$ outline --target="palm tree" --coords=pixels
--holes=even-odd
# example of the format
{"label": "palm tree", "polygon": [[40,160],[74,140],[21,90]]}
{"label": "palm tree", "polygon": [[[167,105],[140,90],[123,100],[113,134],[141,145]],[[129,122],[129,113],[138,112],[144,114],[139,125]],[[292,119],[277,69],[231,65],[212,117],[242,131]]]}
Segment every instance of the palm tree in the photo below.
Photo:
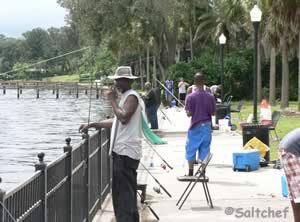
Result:
{"label": "palm tree", "polygon": [[293,37],[294,33],[291,28],[291,24],[293,24],[296,19],[297,13],[297,0],[287,0],[283,1],[279,0],[271,0],[271,6],[270,11],[272,16],[276,18],[278,22],[279,33],[281,33],[280,37],[280,41],[282,57],[282,77],[281,100],[281,108],[286,108],[289,104],[289,67],[288,60],[289,42]]}
{"label": "palm tree", "polygon": [[293,23],[292,27],[294,27],[295,32],[299,32],[297,33],[298,39],[298,111],[300,111],[300,30],[300,1],[298,1],[296,15],[295,14],[295,19]]}
{"label": "palm tree", "polygon": [[209,41],[207,40],[213,39],[216,43],[218,38],[223,32],[227,39],[228,40],[237,40],[232,42],[238,43],[239,33],[243,32],[244,28],[245,18],[245,10],[244,6],[243,1],[239,0],[220,0],[218,1],[211,1],[212,3],[208,9],[206,13],[199,18],[199,22],[194,39],[204,39],[204,42]]}
{"label": "palm tree", "polygon": [[183,0],[179,1],[178,0],[179,6],[182,10],[181,17],[181,31],[180,35],[181,35],[179,39],[181,46],[185,47],[186,43],[189,42],[190,52],[190,57],[192,61],[193,59],[194,53],[194,45],[195,41],[194,39],[196,31],[198,18],[206,12],[206,10],[209,6],[209,2],[206,0]]}
{"label": "palm tree", "polygon": [[271,52],[269,53],[265,53],[266,55],[270,54],[270,64],[269,91],[269,101],[271,105],[275,105],[276,97],[276,50],[279,46],[279,42],[280,42],[279,38],[280,34],[279,32],[277,19],[271,15],[270,11],[271,5],[269,0],[265,0],[261,1],[261,7],[263,12],[262,29],[262,41],[266,52]]}

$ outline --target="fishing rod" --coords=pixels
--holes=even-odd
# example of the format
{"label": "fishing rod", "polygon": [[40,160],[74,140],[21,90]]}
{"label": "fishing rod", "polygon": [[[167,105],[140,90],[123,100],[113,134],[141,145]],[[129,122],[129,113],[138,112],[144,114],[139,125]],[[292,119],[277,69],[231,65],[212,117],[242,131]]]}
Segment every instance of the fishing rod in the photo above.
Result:
{"label": "fishing rod", "polygon": [[141,161],[140,163],[143,167],[148,173],[155,181],[159,186],[160,187],[161,187],[170,198],[172,197],[170,193],[166,190],[164,186],[161,184],[160,183],[153,175],[145,166]]}
{"label": "fishing rod", "polygon": [[[86,47],[76,50],[70,52],[57,56],[53,57],[48,59],[42,60],[36,63],[27,65],[26,68],[29,68],[33,66],[39,65],[46,62],[69,55],[85,50],[90,48],[90,46],[89,46],[87,47]],[[24,68],[19,68],[17,69],[13,69],[9,71],[2,73],[0,74],[3,75],[7,75],[9,73],[17,71],[22,69]]]}
{"label": "fishing rod", "polygon": [[165,85],[161,83],[158,79],[154,78],[156,82],[157,81],[169,94],[170,92],[170,94],[178,103],[184,107],[185,105],[179,100],[177,98],[168,88],[164,86]]}
{"label": "fishing rod", "polygon": [[162,110],[162,109],[159,108],[160,111],[169,122],[170,123],[173,125],[175,125],[167,116]]}
{"label": "fishing rod", "polygon": [[[90,120],[91,108],[91,104],[92,90],[93,83],[91,73],[90,76],[90,81],[91,81],[90,85],[89,100],[88,115],[88,123],[87,123],[89,126]],[[88,129],[87,132],[88,134]]]}
{"label": "fishing rod", "polygon": [[162,157],[152,145],[146,138],[145,140],[150,147],[160,158],[172,171],[173,169],[173,167]]}
{"label": "fishing rod", "polygon": [[[145,204],[151,212],[156,218],[157,220],[161,220],[160,219],[159,217],[149,204],[147,202],[143,202],[143,204]],[[142,195],[137,191],[137,192],[141,199],[143,199]]]}

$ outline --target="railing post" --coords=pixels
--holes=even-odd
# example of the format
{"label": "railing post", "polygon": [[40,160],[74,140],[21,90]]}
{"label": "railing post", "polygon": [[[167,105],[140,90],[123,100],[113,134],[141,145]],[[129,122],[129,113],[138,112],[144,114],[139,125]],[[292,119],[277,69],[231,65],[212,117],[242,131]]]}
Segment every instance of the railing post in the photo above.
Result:
{"label": "railing post", "polygon": [[44,178],[43,182],[42,193],[42,200],[41,198],[42,204],[42,210],[43,222],[47,222],[48,221],[47,210],[47,166],[45,162],[44,163],[44,158],[45,154],[43,153],[39,153],[38,155],[39,163],[35,164],[35,171],[41,171]]}
{"label": "railing post", "polygon": [[103,144],[103,140],[102,136],[103,132],[103,129],[99,129],[99,137],[98,135],[100,149],[99,150],[99,156],[98,154],[99,161],[99,183],[100,191],[99,193],[100,207],[98,208],[102,209],[103,197],[102,198],[103,182],[102,177],[103,173],[102,160],[103,155],[102,154],[103,149],[104,151]]}
{"label": "railing post", "polygon": [[[3,191],[0,187],[0,222],[4,222],[4,206],[3,208],[4,204],[4,199],[5,191]],[[2,181],[1,177],[0,176],[0,185]]]}
{"label": "railing post", "polygon": [[78,100],[79,96],[79,86],[77,82],[76,84],[76,97]]}
{"label": "railing post", "polygon": [[89,147],[89,134],[87,133],[82,135],[83,139],[85,139],[85,149],[84,149],[86,154],[85,156],[85,160],[86,162],[84,172],[86,176],[87,174],[86,181],[86,193],[87,201],[86,205],[87,207],[86,218],[85,222],[90,222],[89,212],[90,208],[90,175],[89,158],[89,152],[90,154]]}
{"label": "railing post", "polygon": [[56,83],[56,99],[60,98],[59,97],[59,87]]}
{"label": "railing post", "polygon": [[19,83],[17,83],[17,98],[19,99],[20,96]]}
{"label": "railing post", "polygon": [[[110,177],[109,182],[109,188],[111,191],[112,185],[112,172],[113,166],[112,157],[108,154],[107,153],[108,157],[108,165],[110,170],[109,171],[109,179]],[[111,129],[109,129],[108,138],[109,142],[109,146],[110,148],[111,141],[110,137],[111,133]]]}
{"label": "railing post", "polygon": [[68,216],[69,214],[69,222],[72,222],[72,196],[73,192],[72,187],[72,146],[70,145],[71,139],[72,138],[67,138],[65,139],[66,143],[66,146],[63,147],[64,151],[64,153],[67,153],[68,157],[67,155],[66,171],[68,175],[68,179],[67,179],[69,187],[68,186],[69,192],[69,205],[65,206],[68,208],[66,209]]}
{"label": "railing post", "polygon": [[39,84],[37,82],[37,86],[36,93],[37,93],[36,98],[39,99]]}
{"label": "railing post", "polygon": [[96,81],[96,99],[99,99],[99,92],[98,83]]}

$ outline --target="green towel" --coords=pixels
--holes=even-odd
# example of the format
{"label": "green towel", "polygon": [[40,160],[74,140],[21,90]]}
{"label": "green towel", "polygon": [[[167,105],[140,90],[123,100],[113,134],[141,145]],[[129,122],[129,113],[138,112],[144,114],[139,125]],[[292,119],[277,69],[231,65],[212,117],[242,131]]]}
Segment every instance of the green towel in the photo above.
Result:
{"label": "green towel", "polygon": [[144,115],[142,113],[142,124],[143,132],[147,140],[152,144],[167,144],[167,142],[163,140],[158,136],[154,133],[152,131],[149,127],[146,120],[145,119]]}

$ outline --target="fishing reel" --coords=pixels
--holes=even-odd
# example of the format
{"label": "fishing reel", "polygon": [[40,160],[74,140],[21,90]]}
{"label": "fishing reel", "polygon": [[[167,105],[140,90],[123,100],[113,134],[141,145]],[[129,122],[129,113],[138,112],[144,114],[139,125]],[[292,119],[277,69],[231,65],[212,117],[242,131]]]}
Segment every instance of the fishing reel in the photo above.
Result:
{"label": "fishing reel", "polygon": [[153,187],[154,192],[156,192],[158,194],[162,194],[160,188],[161,187]]}
{"label": "fishing reel", "polygon": [[160,163],[162,164],[160,165],[163,170],[166,170],[167,167],[166,166],[164,163]]}

